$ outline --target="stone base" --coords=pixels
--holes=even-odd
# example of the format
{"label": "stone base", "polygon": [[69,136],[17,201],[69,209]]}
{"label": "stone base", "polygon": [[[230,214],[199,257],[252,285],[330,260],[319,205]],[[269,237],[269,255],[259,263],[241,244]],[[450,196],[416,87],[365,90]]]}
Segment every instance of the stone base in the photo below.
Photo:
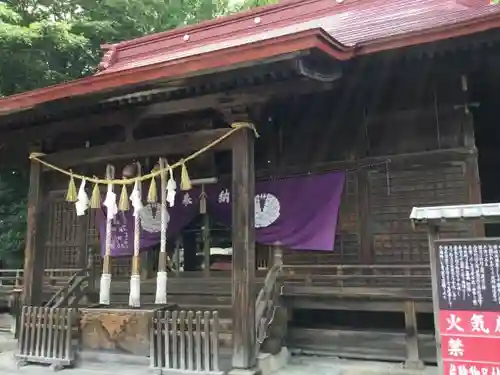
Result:
{"label": "stone base", "polygon": [[147,368],[149,368],[150,364],[149,358],[145,357],[125,354],[121,354],[98,351],[82,351],[79,355],[79,362],[78,367],[83,368],[87,367],[89,365],[93,366],[100,365],[110,365],[114,366],[118,365],[131,366],[137,366]]}
{"label": "stone base", "polygon": [[266,353],[259,353],[257,360],[258,367],[261,371],[261,375],[268,375],[278,371],[287,365],[289,361],[290,357],[289,351],[286,347],[282,347],[280,352],[278,354],[274,355]]}
{"label": "stone base", "polygon": [[261,375],[261,370],[259,369],[233,369],[229,371],[227,375]]}
{"label": "stone base", "polygon": [[406,360],[404,366],[407,369],[417,369],[417,370],[426,368],[423,362],[424,361],[418,360]]}
{"label": "stone base", "polygon": [[97,351],[120,354],[148,357],[150,348],[150,327],[154,310],[121,308],[98,307],[96,308],[87,308],[82,310],[81,327],[82,341],[81,339],[82,351]]}

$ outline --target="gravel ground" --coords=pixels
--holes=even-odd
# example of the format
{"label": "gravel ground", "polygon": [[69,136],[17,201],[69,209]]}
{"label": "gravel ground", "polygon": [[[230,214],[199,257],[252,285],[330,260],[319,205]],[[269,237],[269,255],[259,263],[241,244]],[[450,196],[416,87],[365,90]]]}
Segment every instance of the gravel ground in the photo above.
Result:
{"label": "gravel ground", "polygon": [[[291,358],[290,364],[273,375],[438,375],[437,367],[429,367],[420,371],[404,369],[400,364],[378,362],[356,361],[343,360],[335,358],[295,356]],[[24,374],[29,375],[48,375],[54,373],[49,367],[34,365],[18,368],[14,356],[16,344],[12,333],[0,332],[0,375]],[[65,375],[117,375],[150,375],[153,373],[147,367],[114,362],[110,363],[94,361],[92,364],[88,361],[80,368],[62,370]],[[9,327],[11,322],[10,316],[0,315],[0,327]]]}

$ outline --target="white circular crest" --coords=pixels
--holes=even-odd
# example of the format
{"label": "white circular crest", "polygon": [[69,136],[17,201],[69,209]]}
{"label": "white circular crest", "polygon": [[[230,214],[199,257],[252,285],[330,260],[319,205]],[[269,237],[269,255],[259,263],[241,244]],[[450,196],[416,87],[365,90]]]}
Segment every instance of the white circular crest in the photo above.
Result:
{"label": "white circular crest", "polygon": [[255,228],[264,228],[269,226],[275,222],[279,218],[280,214],[280,203],[277,197],[272,194],[268,193],[263,193],[255,196]]}
{"label": "white circular crest", "polygon": [[[146,204],[139,212],[142,229],[148,232],[153,233],[161,231],[161,207],[159,204],[154,211],[151,204]],[[170,219],[170,217],[167,210],[165,227],[167,227]]]}

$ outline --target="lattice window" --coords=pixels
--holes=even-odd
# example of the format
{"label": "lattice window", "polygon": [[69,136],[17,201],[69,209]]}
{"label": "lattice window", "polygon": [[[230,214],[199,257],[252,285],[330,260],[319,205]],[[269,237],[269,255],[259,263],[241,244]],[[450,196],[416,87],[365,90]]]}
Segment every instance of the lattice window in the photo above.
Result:
{"label": "lattice window", "polygon": [[68,203],[61,199],[54,199],[49,205],[47,236],[45,246],[45,264],[46,268],[78,268],[80,264],[81,258],[80,250],[78,246],[77,239],[78,225],[73,204]]}
{"label": "lattice window", "polygon": [[[376,263],[428,263],[428,248],[426,228],[415,231],[412,227],[409,217],[412,207],[417,206],[430,206],[460,204],[468,203],[468,188],[464,172],[465,165],[461,163],[447,163],[442,165],[424,166],[415,166],[403,169],[392,168],[388,179],[385,171],[371,171],[369,176],[370,194],[370,215],[374,254]],[[470,224],[454,228],[446,234],[461,237],[470,233]]]}

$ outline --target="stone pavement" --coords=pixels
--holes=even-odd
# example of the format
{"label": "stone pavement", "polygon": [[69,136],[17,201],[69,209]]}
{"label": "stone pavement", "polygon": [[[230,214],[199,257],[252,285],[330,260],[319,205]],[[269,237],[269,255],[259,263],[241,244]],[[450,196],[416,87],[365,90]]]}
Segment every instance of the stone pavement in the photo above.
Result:
{"label": "stone pavement", "polygon": [[[322,357],[294,356],[286,367],[274,373],[274,375],[438,375],[437,367],[428,367],[423,370],[406,370],[400,364],[380,362],[345,360],[334,358]],[[29,365],[18,369],[14,357],[16,343],[11,334],[0,333],[0,375],[52,375],[53,371],[49,367],[36,365]],[[151,375],[152,371],[147,368],[134,365],[99,362],[85,364],[84,368],[61,370],[61,375],[117,375]]]}

